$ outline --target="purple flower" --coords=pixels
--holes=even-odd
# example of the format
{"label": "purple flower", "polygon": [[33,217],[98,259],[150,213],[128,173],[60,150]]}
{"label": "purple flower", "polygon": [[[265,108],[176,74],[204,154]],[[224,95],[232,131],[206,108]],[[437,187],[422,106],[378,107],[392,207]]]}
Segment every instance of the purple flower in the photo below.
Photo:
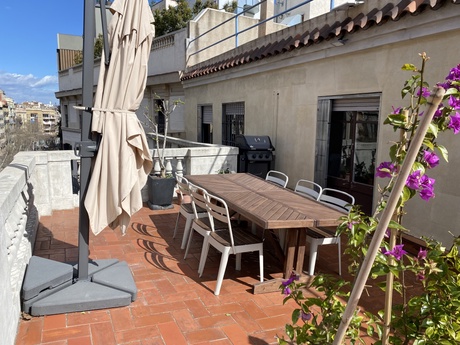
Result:
{"label": "purple flower", "polygon": [[290,284],[294,281],[299,280],[299,276],[296,275],[295,272],[292,272],[290,276],[290,278],[285,281],[282,282],[283,287],[284,286],[283,292],[286,296],[287,295],[291,294],[292,290],[289,287]]}
{"label": "purple flower", "polygon": [[421,247],[420,249],[417,257],[418,260],[422,260],[426,258],[427,254],[427,250],[425,249],[424,251]]}
{"label": "purple flower", "polygon": [[418,190],[420,186],[420,178],[421,180],[420,174],[420,170],[416,170],[409,175],[406,182],[406,186],[411,189],[416,190]]}
{"label": "purple flower", "polygon": [[306,313],[303,311],[301,311],[301,318],[305,323],[305,321],[309,321],[312,317],[312,314],[310,313]]}
{"label": "purple flower", "polygon": [[420,187],[421,189],[420,196],[423,200],[427,201],[435,196],[434,193],[434,187],[435,179],[433,178],[428,177],[427,175],[423,175],[420,179]]}
{"label": "purple flower", "polygon": [[421,281],[425,279],[425,276],[423,272],[419,272],[417,275],[417,279],[420,281]]}
{"label": "purple flower", "polygon": [[393,106],[392,105],[393,113],[394,114],[399,114],[401,112],[402,108],[402,107],[393,108],[395,107]]}
{"label": "purple flower", "polygon": [[400,244],[402,245],[395,245],[395,247],[390,251],[385,250],[383,254],[387,255],[388,256],[393,256],[397,261],[401,260],[402,256],[408,253],[403,249],[404,244]]}
{"label": "purple flower", "polygon": [[391,233],[391,230],[388,228],[387,228],[384,235],[385,238],[389,238]]}
{"label": "purple flower", "polygon": [[424,87],[423,86],[420,90],[420,87],[417,92],[417,96],[421,96],[420,95],[425,98],[429,97],[431,93],[430,92],[428,88]]}
{"label": "purple flower", "polygon": [[440,104],[434,114],[433,118],[436,118],[434,119],[441,117],[443,112],[444,107],[443,104]]}
{"label": "purple flower", "polygon": [[347,225],[348,229],[352,230],[352,229],[355,224],[359,224],[359,222],[357,221],[351,221],[347,223]]}
{"label": "purple flower", "polygon": [[460,131],[460,114],[458,113],[455,114],[450,116],[450,121],[448,127],[452,129],[454,133],[454,134],[458,134]]}
{"label": "purple flower", "polygon": [[396,172],[396,167],[393,163],[389,162],[382,162],[376,169],[376,176],[382,178],[388,177],[391,178],[393,173]]}
{"label": "purple flower", "polygon": [[420,187],[424,189],[433,189],[434,187],[435,179],[433,178],[428,177],[427,175],[423,175],[420,179]]}
{"label": "purple flower", "polygon": [[455,96],[451,95],[449,98],[449,102],[448,102],[450,107],[454,108],[456,110],[460,109],[460,99],[456,98]]}
{"label": "purple flower", "polygon": [[460,80],[460,64],[455,67],[452,68],[449,73],[445,79],[448,80]]}
{"label": "purple flower", "polygon": [[429,168],[433,168],[437,166],[439,163],[439,157],[433,152],[426,150],[424,152],[424,159],[428,165]]}
{"label": "purple flower", "polygon": [[433,190],[431,189],[423,189],[422,191],[421,189],[420,196],[421,198],[426,201],[431,200],[429,199],[434,198],[435,195]]}

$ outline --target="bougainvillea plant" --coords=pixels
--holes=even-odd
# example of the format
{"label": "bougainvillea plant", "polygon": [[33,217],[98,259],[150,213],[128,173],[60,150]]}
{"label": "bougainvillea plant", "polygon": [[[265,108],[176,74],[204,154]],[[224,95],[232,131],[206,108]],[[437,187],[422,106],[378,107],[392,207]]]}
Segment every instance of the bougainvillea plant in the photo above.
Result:
{"label": "bougainvillea plant", "polygon": [[[443,100],[436,111],[402,192],[396,210],[372,267],[370,278],[374,279],[392,273],[395,278],[392,288],[395,293],[401,294],[403,303],[394,305],[391,311],[390,334],[385,342],[391,344],[437,345],[460,344],[460,259],[459,255],[460,237],[452,236],[453,243],[448,250],[438,241],[424,237],[425,244],[415,257],[406,251],[400,235],[407,230],[401,225],[406,203],[416,195],[427,202],[435,197],[435,180],[429,173],[440,164],[440,157],[448,162],[448,150],[436,140],[441,132],[451,131],[455,134],[460,133],[460,64],[450,70],[444,82],[436,85],[445,89]],[[366,254],[373,234],[377,228],[382,213],[417,129],[430,95],[429,86],[424,79],[425,66],[429,58],[422,52],[420,69],[411,64],[405,64],[401,69],[412,72],[412,76],[403,85],[401,96],[409,101],[406,107],[394,108],[383,123],[393,127],[399,138],[389,149],[389,160],[379,164],[376,169],[376,175],[385,186],[379,186],[380,199],[373,215],[369,216],[360,211],[359,206],[354,206],[347,216],[342,217],[336,235],[345,234],[347,239],[346,253],[350,255],[349,272],[355,276]],[[284,303],[293,299],[299,306],[293,311],[291,323],[286,325],[285,332],[289,339],[278,337],[279,344],[331,344],[339,327],[348,295],[347,283],[340,277],[317,275],[310,284],[300,283],[294,275],[279,287],[285,295]],[[362,331],[364,325],[368,336],[378,339],[375,344],[382,344],[384,310],[375,315],[357,309],[346,332],[346,343],[364,343]],[[405,278],[411,274],[419,285],[416,293],[407,287]],[[303,292],[307,288],[323,292],[321,297],[305,297]],[[398,240],[391,246],[389,238],[395,236]],[[385,291],[386,282],[375,283]]]}

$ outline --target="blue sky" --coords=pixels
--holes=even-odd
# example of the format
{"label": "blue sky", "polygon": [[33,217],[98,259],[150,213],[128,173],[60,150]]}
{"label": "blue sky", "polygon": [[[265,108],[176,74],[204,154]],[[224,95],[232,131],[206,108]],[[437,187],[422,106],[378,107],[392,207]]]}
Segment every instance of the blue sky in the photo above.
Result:
{"label": "blue sky", "polygon": [[18,103],[25,101],[38,101],[44,103],[59,104],[54,94],[58,89],[58,79],[56,54],[58,33],[64,34],[83,35],[83,18],[84,0],[0,0],[0,7],[1,18],[0,27],[2,46],[0,58],[0,88],[5,92],[6,96],[11,98]]}

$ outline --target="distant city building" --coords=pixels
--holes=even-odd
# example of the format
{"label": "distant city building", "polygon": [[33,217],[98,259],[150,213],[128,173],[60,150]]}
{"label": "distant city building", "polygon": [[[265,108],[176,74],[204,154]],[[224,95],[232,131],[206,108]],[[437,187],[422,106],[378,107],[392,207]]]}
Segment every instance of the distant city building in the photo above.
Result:
{"label": "distant city building", "polygon": [[37,124],[39,129],[43,134],[56,135],[59,129],[58,125],[60,121],[61,116],[57,108],[53,105],[49,104],[45,104],[38,102],[32,101],[34,102],[24,102],[21,104],[16,104],[16,115],[19,122],[19,118],[22,125]]}

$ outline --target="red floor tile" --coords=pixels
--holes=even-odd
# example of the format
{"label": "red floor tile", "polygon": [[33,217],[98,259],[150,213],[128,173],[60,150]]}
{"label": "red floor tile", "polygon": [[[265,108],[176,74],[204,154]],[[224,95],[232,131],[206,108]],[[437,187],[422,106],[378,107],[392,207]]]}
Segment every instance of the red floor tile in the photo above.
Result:
{"label": "red floor tile", "polygon": [[[122,236],[119,230],[106,229],[98,236],[90,235],[90,259],[103,259],[114,258],[128,263],[138,290],[136,301],[125,307],[89,311],[39,317],[34,317],[30,320],[21,320],[17,334],[16,345],[176,345],[184,344],[211,345],[249,344],[258,345],[276,344],[276,335],[284,334],[284,325],[290,321],[294,303],[283,306],[283,295],[279,292],[257,295],[252,294],[252,284],[258,281],[258,266],[253,257],[243,255],[243,269],[239,271],[234,270],[234,258],[229,262],[220,296],[213,295],[220,258],[216,252],[211,252],[202,277],[198,276],[197,270],[202,238],[195,237],[188,259],[184,260],[184,251],[180,249],[184,222],[180,221],[177,237],[172,239],[178,208],[176,204],[173,210],[153,211],[145,207],[134,215],[126,236]],[[78,209],[53,212],[52,216],[41,217],[34,254],[64,262],[76,262],[78,254]],[[337,268],[334,262],[337,256],[335,246],[325,246],[321,250],[316,269],[336,275]],[[266,253],[265,264],[266,268],[265,279],[281,277],[282,271],[278,261]],[[379,297],[369,299],[370,303],[378,304]],[[333,262],[321,261],[325,257]]]}

